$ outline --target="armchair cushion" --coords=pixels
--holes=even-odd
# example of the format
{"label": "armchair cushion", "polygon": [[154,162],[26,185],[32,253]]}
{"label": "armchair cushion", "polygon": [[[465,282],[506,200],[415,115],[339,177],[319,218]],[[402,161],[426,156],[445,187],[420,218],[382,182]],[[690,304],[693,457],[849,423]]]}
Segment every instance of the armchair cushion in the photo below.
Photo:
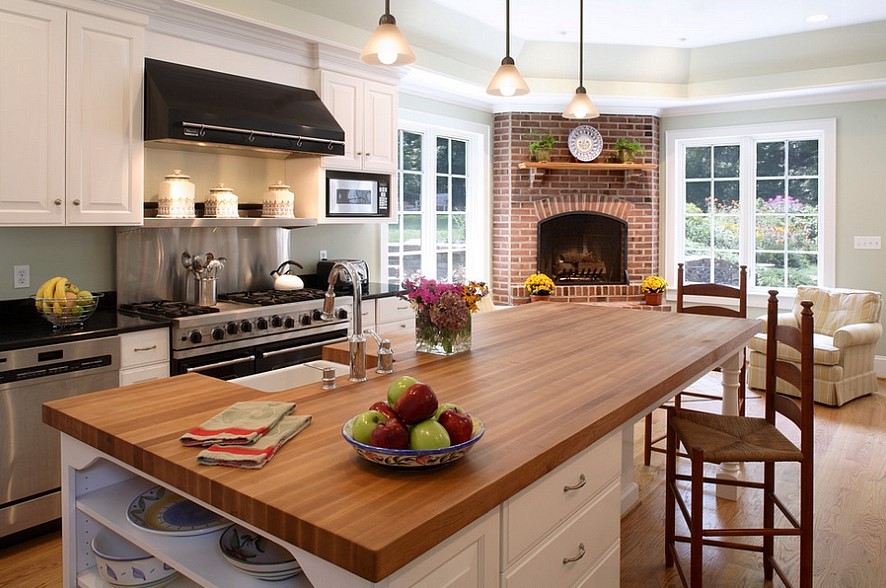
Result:
{"label": "armchair cushion", "polygon": [[869,291],[838,289],[829,289],[807,286],[798,286],[793,308],[793,312],[798,323],[802,308],[800,302],[804,300],[810,300],[814,303],[815,323],[815,332],[831,336],[841,327],[853,324],[864,323],[875,323],[879,321],[881,308],[881,295],[877,292]]}

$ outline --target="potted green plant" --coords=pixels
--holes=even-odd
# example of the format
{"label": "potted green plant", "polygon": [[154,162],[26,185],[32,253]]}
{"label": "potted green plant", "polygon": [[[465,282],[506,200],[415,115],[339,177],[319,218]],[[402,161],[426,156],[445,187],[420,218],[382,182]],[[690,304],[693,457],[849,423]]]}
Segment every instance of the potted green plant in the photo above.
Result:
{"label": "potted green plant", "polygon": [[644,147],[638,142],[624,137],[618,139],[615,144],[614,149],[616,150],[618,159],[621,163],[633,163],[635,156],[644,152]]}
{"label": "potted green plant", "polygon": [[537,162],[545,162],[551,160],[551,152],[556,143],[555,136],[548,134],[543,134],[535,132],[531,134],[539,138],[532,140],[529,144],[530,157]]}

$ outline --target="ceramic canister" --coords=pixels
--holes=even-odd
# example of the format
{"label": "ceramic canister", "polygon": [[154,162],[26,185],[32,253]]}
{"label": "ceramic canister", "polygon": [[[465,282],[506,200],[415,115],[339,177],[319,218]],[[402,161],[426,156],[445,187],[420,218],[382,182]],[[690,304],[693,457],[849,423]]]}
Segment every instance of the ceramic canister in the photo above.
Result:
{"label": "ceramic canister", "polygon": [[294,218],[294,194],[289,190],[289,186],[284,184],[281,180],[274,184],[269,186],[263,200],[262,216],[270,218]]}
{"label": "ceramic canister", "polygon": [[180,170],[175,170],[172,174],[165,176],[164,180],[160,185],[158,197],[158,216],[169,218],[193,218],[195,214],[195,185],[189,181],[191,176],[183,175]]}
{"label": "ceramic canister", "polygon": [[205,199],[205,216],[209,217],[226,218],[238,218],[238,197],[231,188],[227,187],[221,182],[215,188],[211,188],[209,196]]}

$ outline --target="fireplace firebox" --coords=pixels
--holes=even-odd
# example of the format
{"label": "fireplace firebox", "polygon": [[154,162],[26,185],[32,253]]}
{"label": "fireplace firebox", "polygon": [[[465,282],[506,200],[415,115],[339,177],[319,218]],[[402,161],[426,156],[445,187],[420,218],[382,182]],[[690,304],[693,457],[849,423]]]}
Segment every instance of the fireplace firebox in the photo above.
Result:
{"label": "fireplace firebox", "polygon": [[537,261],[538,271],[551,276],[557,285],[574,285],[591,284],[595,285],[628,284],[627,267],[627,223],[621,219],[597,212],[570,212],[549,217],[538,222],[538,248]]}

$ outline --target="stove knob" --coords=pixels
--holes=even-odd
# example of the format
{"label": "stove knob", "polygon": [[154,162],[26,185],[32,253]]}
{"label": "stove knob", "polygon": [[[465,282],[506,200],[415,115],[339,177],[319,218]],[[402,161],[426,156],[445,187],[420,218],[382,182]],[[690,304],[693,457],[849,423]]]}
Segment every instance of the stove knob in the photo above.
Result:
{"label": "stove knob", "polygon": [[312,319],[310,315],[308,314],[302,314],[299,321],[301,325],[306,326],[310,325],[312,323]]}
{"label": "stove knob", "polygon": [[195,330],[190,332],[188,336],[188,340],[193,344],[199,344],[202,340],[202,336],[200,332]]}
{"label": "stove knob", "polygon": [[235,335],[239,332],[239,328],[237,324],[233,322],[231,322],[226,325],[226,332],[230,335]]}
{"label": "stove knob", "polygon": [[221,340],[224,338],[225,334],[224,330],[220,327],[216,327],[211,331],[211,335],[214,340]]}
{"label": "stove knob", "polygon": [[277,315],[273,315],[271,319],[271,326],[274,328],[278,328],[282,326],[283,322],[281,317]]}
{"label": "stove knob", "polygon": [[337,318],[340,319],[347,319],[348,317],[348,313],[347,309],[343,308],[342,308],[335,312]]}
{"label": "stove knob", "polygon": [[252,331],[252,324],[247,320],[243,320],[240,325],[240,330],[245,333],[248,333]]}
{"label": "stove knob", "polygon": [[322,320],[322,311],[320,310],[314,310],[312,314],[312,318],[315,322],[316,321]]}
{"label": "stove knob", "polygon": [[267,319],[263,318],[259,318],[256,322],[256,325],[259,330],[265,330],[268,328],[268,324]]}
{"label": "stove knob", "polygon": [[287,316],[284,321],[284,326],[286,329],[290,329],[294,328],[295,324],[295,320],[291,317]]}

